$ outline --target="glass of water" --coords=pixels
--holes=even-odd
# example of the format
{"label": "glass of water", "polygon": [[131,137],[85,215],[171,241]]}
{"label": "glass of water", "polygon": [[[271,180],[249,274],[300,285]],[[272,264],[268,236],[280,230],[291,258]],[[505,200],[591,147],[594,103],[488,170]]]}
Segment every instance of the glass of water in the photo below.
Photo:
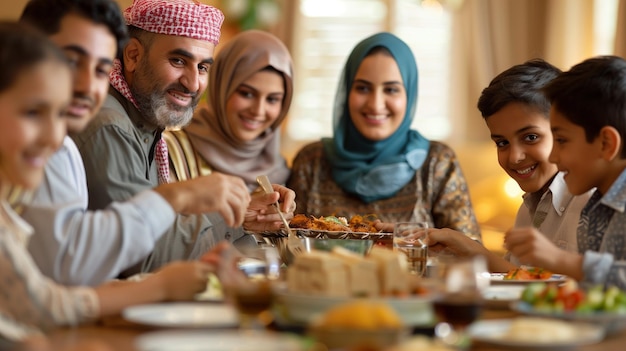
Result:
{"label": "glass of water", "polygon": [[406,257],[407,267],[410,273],[421,277],[425,275],[427,267],[428,253],[428,247],[423,241],[426,237],[428,233],[428,222],[400,222],[395,224],[394,230],[393,243],[394,250],[398,251]]}

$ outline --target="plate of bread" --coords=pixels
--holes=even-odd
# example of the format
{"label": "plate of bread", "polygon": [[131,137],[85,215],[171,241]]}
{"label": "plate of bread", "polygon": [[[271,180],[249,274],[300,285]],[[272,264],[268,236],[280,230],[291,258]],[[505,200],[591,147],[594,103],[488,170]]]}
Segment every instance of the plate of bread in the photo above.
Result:
{"label": "plate of bread", "polygon": [[403,264],[404,260],[393,250],[380,246],[373,246],[365,256],[352,252],[341,247],[334,247],[330,252],[314,250],[297,256],[294,261],[287,269],[286,288],[278,294],[275,309],[278,324],[309,325],[331,307],[352,301],[363,300],[386,304],[396,311],[406,326],[421,326],[432,325],[434,317],[431,305],[434,293],[427,287],[426,280],[410,275]]}

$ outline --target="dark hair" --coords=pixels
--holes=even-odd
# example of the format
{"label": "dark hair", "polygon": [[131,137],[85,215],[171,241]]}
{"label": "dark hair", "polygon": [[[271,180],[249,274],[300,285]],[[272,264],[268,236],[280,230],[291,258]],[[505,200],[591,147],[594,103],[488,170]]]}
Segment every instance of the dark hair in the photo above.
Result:
{"label": "dark hair", "polygon": [[69,64],[65,55],[54,43],[49,40],[47,36],[28,24],[15,22],[4,21],[0,21],[0,92],[10,87],[17,79],[22,72],[42,62],[49,60],[56,61],[68,65],[69,70]]}
{"label": "dark hair", "polygon": [[533,59],[521,64],[513,66],[497,75],[482,92],[477,105],[478,108],[485,119],[494,114],[510,103],[518,102],[539,110],[549,119],[550,103],[543,91],[544,87],[561,73],[560,69],[541,59]]}
{"label": "dark hair", "polygon": [[[588,59],[574,66],[554,80],[545,89],[546,96],[552,103],[553,107],[557,110],[569,121],[584,128],[587,142],[592,142],[599,134],[601,129],[606,126],[614,127],[619,133],[622,140],[626,140],[626,60],[616,56],[600,56]],[[622,147],[621,157],[626,159],[626,148]]]}
{"label": "dark hair", "polygon": [[48,35],[52,35],[56,33],[60,30],[60,24],[63,18],[70,13],[79,15],[97,24],[102,24],[106,26],[116,39],[117,43],[117,52],[119,53],[128,39],[128,34],[126,24],[120,9],[116,2],[112,0],[30,0],[27,4],[21,16],[20,21],[25,21],[38,28]]}
{"label": "dark hair", "polygon": [[149,50],[151,46],[154,41],[155,33],[147,31],[135,26],[128,26],[129,36],[138,40],[142,45],[146,51],[150,51]]}

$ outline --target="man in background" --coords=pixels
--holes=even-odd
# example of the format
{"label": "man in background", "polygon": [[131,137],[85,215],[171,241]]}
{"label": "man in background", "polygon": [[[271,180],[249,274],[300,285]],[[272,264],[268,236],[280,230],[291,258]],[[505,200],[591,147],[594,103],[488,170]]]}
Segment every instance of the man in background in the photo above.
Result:
{"label": "man in background", "polygon": [[[32,200],[23,203],[23,216],[36,230],[29,243],[29,250],[43,273],[64,284],[82,284],[95,285],[116,277],[125,269],[143,260],[153,249],[157,241],[175,221],[177,211],[213,211],[219,206],[229,206],[239,213],[245,212],[246,197],[242,196],[232,206],[208,189],[218,181],[208,178],[200,179],[194,183],[166,184],[140,192],[122,202],[115,202],[97,211],[87,211],[88,193],[83,161],[72,139],[66,136],[63,145],[47,164],[44,181]],[[120,9],[113,0],[31,0],[24,9],[21,20],[32,24],[44,32],[65,51],[75,70],[72,102],[67,112],[69,134],[80,133],[100,109],[109,90],[109,76],[117,53],[127,41],[127,29]],[[225,194],[235,190],[237,185],[225,189]]]}
{"label": "man in background", "polygon": [[[73,137],[83,157],[89,187],[89,206],[92,210],[105,208],[115,201],[124,201],[141,192],[168,182],[169,165],[165,143],[160,136],[165,128],[181,126],[188,123],[198,102],[208,83],[208,71],[213,61],[214,50],[219,40],[223,15],[218,9],[201,3],[187,0],[136,0],[123,13],[129,29],[130,39],[114,65],[111,75],[111,89],[102,109],[85,130]],[[276,192],[268,195],[258,194],[251,198],[241,178],[216,173],[206,176],[212,180],[196,187],[196,191],[212,194],[215,202],[212,211],[202,210],[203,215],[188,215],[200,212],[191,201],[189,207],[178,211],[174,223],[160,239],[148,260],[143,265],[142,271],[150,271],[174,259],[198,257],[221,240],[233,241],[250,239],[256,243],[254,237],[245,234],[243,228],[250,230],[279,229],[280,219],[270,205],[282,198],[282,211],[291,212],[295,209],[294,192],[282,186],[275,185]],[[160,215],[155,210],[150,215]]]}

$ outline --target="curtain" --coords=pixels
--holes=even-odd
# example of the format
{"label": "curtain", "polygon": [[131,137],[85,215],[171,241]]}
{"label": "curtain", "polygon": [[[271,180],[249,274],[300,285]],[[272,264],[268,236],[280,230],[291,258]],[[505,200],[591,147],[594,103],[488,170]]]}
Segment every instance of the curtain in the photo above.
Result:
{"label": "curtain", "polygon": [[616,30],[615,37],[615,42],[614,51],[616,55],[626,58],[626,1],[620,0],[618,9],[617,18]]}
{"label": "curtain", "polygon": [[593,28],[592,16],[588,15],[593,12],[593,0],[465,0],[458,10],[453,13],[452,57],[451,112],[452,125],[459,126],[453,130],[452,140],[456,142],[476,142],[483,143],[489,140],[488,132],[477,109],[476,104],[482,90],[494,76],[511,66],[533,58],[543,58],[562,69],[567,69],[573,64],[591,55]]}

